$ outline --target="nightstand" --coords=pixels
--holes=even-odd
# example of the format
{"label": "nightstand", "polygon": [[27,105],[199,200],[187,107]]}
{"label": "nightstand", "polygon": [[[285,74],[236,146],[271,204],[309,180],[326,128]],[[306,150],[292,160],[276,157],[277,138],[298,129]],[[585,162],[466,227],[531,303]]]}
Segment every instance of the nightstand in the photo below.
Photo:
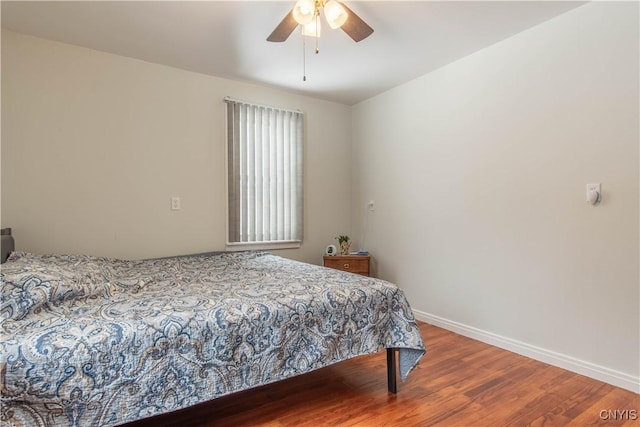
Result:
{"label": "nightstand", "polygon": [[354,255],[342,256],[344,255],[328,256],[323,256],[324,266],[327,267],[353,273],[360,274],[366,276],[370,275],[370,255]]}

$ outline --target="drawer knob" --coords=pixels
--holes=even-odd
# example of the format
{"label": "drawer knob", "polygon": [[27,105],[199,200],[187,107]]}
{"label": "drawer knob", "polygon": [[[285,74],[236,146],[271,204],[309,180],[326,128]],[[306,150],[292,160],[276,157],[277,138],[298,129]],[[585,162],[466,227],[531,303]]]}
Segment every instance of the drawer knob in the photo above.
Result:
{"label": "drawer knob", "polygon": [[347,263],[346,262],[343,266],[343,268],[348,269],[349,269],[350,265]]}

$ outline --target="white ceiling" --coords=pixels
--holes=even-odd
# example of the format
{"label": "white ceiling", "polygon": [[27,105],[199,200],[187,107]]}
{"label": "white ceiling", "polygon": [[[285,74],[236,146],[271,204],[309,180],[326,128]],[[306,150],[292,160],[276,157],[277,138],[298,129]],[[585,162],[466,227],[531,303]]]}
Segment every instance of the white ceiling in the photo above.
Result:
{"label": "white ceiling", "polygon": [[306,68],[307,82],[303,82],[303,38],[296,30],[285,43],[269,43],[266,38],[292,7],[295,1],[81,1],[60,2],[6,1],[1,3],[2,27],[19,32],[206,74],[269,85],[315,97],[352,105],[481,49],[583,4],[575,1],[346,1],[344,2],[376,31],[368,38],[356,44],[342,30],[331,30],[325,24],[320,41],[320,54],[314,54],[314,39],[306,37]]}

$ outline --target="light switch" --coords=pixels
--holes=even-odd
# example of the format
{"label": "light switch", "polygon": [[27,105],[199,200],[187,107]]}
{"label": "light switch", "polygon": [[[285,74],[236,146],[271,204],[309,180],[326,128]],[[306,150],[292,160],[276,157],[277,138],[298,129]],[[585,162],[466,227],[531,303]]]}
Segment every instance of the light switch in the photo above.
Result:
{"label": "light switch", "polygon": [[180,197],[172,197],[171,200],[171,210],[180,210],[181,208],[181,204]]}

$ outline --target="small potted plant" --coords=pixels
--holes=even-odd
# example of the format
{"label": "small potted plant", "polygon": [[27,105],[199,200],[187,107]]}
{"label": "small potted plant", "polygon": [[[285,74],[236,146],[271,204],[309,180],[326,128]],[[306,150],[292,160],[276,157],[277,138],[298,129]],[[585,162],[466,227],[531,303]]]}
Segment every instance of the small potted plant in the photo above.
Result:
{"label": "small potted plant", "polygon": [[340,235],[335,238],[336,239],[337,239],[339,243],[340,249],[340,254],[343,255],[349,255],[350,243],[351,245],[350,237],[346,235]]}

